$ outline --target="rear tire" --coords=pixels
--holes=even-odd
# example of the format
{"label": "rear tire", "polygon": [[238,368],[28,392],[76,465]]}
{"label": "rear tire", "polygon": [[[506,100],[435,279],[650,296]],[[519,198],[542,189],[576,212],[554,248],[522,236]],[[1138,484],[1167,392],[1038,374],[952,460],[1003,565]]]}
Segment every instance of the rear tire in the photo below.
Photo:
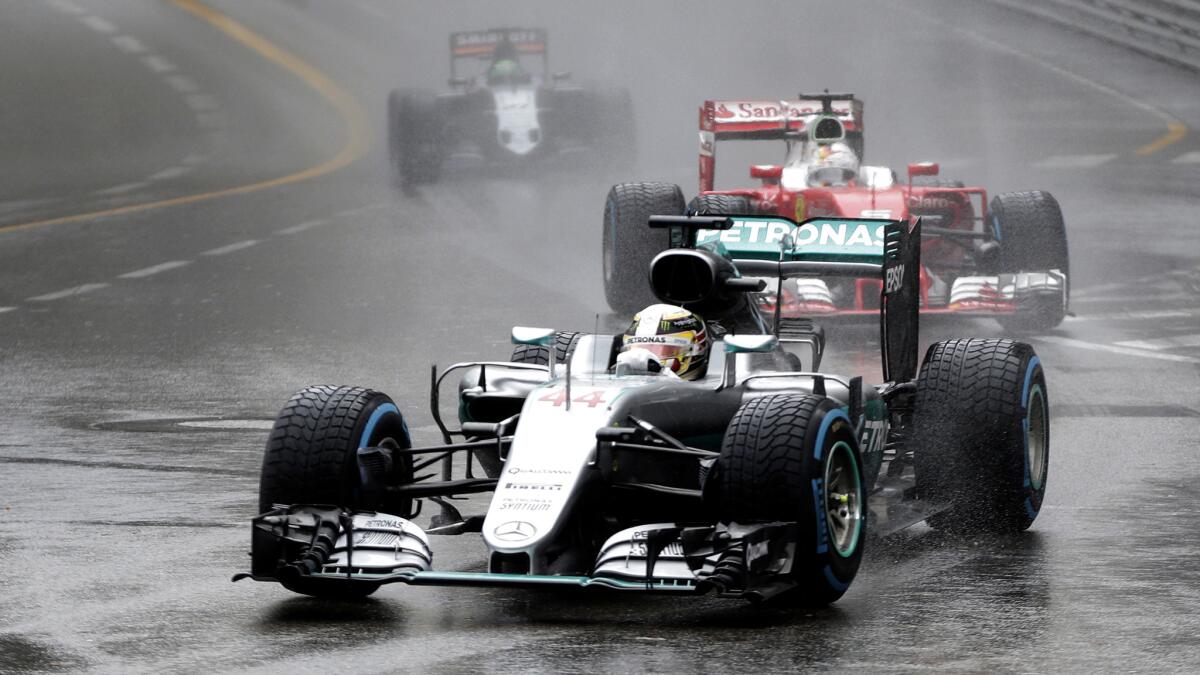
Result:
{"label": "rear tire", "polygon": [[747,197],[741,196],[718,194],[702,194],[696,196],[689,202],[687,207],[688,211],[698,215],[752,215],[750,203]]}
{"label": "rear tire", "polygon": [[960,339],[936,343],[929,347],[917,384],[913,437],[917,492],[922,499],[953,504],[949,509],[928,520],[932,527],[957,532],[1010,532],[1028,529],[1038,514],[1045,494],[1049,457],[1049,410],[1046,384],[1040,362],[1032,347],[1024,343],[998,339]]}
{"label": "rear tire", "polygon": [[677,185],[658,182],[640,183],[624,183],[613,186],[606,199],[603,230],[602,259],[605,293],[609,306],[617,313],[632,313],[657,301],[649,285],[649,265],[654,256],[668,246],[668,236],[665,230],[653,230],[647,225],[650,215],[680,215],[684,213],[685,205],[682,191]]}
{"label": "rear tire", "polygon": [[721,520],[741,523],[782,521],[798,523],[800,530],[790,579],[797,585],[773,598],[772,602],[818,606],[835,602],[848,588],[861,564],[867,515],[860,456],[850,420],[837,402],[823,396],[786,394],[755,398],[741,407],[728,425],[715,476]]}
{"label": "rear tire", "polygon": [[[327,504],[366,510],[377,510],[403,517],[410,515],[411,504],[408,500],[380,503],[367,503],[361,494],[357,452],[360,447],[390,447],[403,450],[412,446],[402,414],[388,396],[372,390],[356,387],[313,386],[302,390],[292,397],[279,414],[267,444],[260,481],[259,513],[267,512],[276,504]],[[300,579],[280,582],[293,592],[320,597],[349,599],[366,597],[377,589],[378,585],[352,585],[323,583],[324,579]],[[395,457],[393,482],[401,483],[411,479],[411,460]],[[264,567],[271,567],[276,561],[265,561]]]}
{"label": "rear tire", "polygon": [[[1061,208],[1053,196],[1043,190],[997,194],[989,206],[990,220],[994,238],[1000,243],[999,270],[1003,273],[1060,271],[1067,279],[1067,293],[1069,293],[1069,263],[1067,239]],[[1065,315],[1067,298],[1056,292],[1019,297],[1016,314],[998,319],[1005,328],[1020,332],[1048,330],[1060,324]]]}

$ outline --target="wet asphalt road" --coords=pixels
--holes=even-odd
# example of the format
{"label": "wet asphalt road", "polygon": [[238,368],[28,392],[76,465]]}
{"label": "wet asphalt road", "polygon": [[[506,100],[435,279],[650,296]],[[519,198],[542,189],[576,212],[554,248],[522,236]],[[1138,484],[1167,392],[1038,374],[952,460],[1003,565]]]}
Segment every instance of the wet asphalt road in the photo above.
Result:
{"label": "wet asphalt road", "polygon": [[[0,11],[0,58],[7,64],[0,81],[0,386],[4,387],[0,453],[0,671],[720,671],[1196,671],[1200,663],[1200,239],[1194,218],[1200,195],[1200,134],[1141,155],[1174,121],[1200,130],[1200,77],[978,2],[845,3],[798,12],[792,3],[449,4],[433,15],[417,3],[214,2],[210,5],[296,57],[274,61],[178,4],[115,0],[97,5],[67,2],[8,3]],[[1040,187],[1056,194],[1068,218],[1077,315],[1052,333],[1030,337],[1046,364],[1052,407],[1052,456],[1046,506],[1031,532],[998,542],[949,540],[920,527],[873,547],[853,588],[835,607],[807,613],[768,612],[731,601],[388,587],[363,604],[332,604],[296,597],[273,585],[227,582],[245,566],[264,431],[182,427],[177,419],[219,418],[268,422],[293,390],[318,382],[368,385],[393,394],[421,442],[435,440],[425,403],[428,364],[508,355],[507,328],[516,324],[615,328],[600,289],[598,233],[601,202],[612,181],[637,178],[674,180],[694,192],[695,107],[704,97],[770,97],[823,87],[854,91],[867,101],[867,160],[900,168],[909,160],[941,159],[944,173],[997,191]],[[581,79],[626,82],[634,96],[640,153],[637,171],[614,176],[579,165],[511,175],[468,174],[405,196],[390,186],[382,151],[383,99],[393,85],[436,86],[446,76],[445,37],[450,30],[517,23],[546,25],[554,64]],[[368,151],[346,168],[264,189],[143,210],[138,205],[270,181],[349,154],[365,132]],[[877,370],[871,329],[830,329],[832,369]],[[479,569],[485,550],[471,535],[434,540],[440,569]],[[926,322],[925,339],[1000,333],[992,322]],[[726,156],[718,180],[739,181],[746,161]]]}

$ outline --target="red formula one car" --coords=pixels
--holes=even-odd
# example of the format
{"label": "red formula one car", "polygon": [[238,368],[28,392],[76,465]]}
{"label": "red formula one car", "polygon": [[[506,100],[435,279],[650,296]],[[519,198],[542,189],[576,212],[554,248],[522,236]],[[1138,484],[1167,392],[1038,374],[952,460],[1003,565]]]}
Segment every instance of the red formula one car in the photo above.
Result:
{"label": "red formula one car", "polygon": [[[796,101],[706,101],[700,111],[699,193],[685,208],[697,214],[781,215],[799,222],[812,218],[853,218],[922,219],[921,305],[923,313],[956,313],[994,316],[1009,329],[1042,330],[1059,324],[1068,310],[1069,290],[1068,250],[1062,214],[1057,201],[1045,191],[1001,193],[989,200],[986,189],[939,179],[937,163],[910,164],[904,183],[889,168],[859,165],[863,152],[863,102],[850,94],[801,94]],[[641,282],[651,257],[670,242],[631,238],[624,233],[644,230],[643,206],[684,208],[682,194],[676,186],[657,183],[624,183],[611,189],[606,207],[604,264],[606,288],[613,309],[624,310],[626,276]],[[792,279],[781,290],[782,316],[855,314],[874,315],[878,310],[880,280],[813,278]],[[759,187],[714,191],[717,142],[724,140],[777,140],[786,145],[782,164],[751,166],[750,177],[760,181]],[[748,224],[718,234],[731,253],[779,243],[787,234]],[[863,231],[850,227],[791,233],[791,237],[821,236],[831,240],[793,243],[840,245],[839,233]],[[771,310],[776,293],[762,298]]]}

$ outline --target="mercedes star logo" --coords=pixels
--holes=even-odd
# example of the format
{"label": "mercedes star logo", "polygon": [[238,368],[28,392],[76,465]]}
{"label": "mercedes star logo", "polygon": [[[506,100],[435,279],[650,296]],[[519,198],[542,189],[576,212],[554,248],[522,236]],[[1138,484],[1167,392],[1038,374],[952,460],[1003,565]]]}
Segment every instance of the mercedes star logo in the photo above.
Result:
{"label": "mercedes star logo", "polygon": [[510,521],[497,526],[493,531],[495,538],[502,541],[522,541],[531,538],[536,532],[536,528],[530,523],[523,521]]}

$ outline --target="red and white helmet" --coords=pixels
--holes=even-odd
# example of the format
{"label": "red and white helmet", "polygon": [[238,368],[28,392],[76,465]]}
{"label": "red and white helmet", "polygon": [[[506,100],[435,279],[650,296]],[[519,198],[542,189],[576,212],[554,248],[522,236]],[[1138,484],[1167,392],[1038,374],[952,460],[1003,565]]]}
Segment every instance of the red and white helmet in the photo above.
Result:
{"label": "red and white helmet", "polygon": [[848,185],[857,178],[859,170],[859,159],[848,144],[841,142],[818,145],[814,152],[809,166],[808,183],[812,187],[829,186],[841,186]]}

